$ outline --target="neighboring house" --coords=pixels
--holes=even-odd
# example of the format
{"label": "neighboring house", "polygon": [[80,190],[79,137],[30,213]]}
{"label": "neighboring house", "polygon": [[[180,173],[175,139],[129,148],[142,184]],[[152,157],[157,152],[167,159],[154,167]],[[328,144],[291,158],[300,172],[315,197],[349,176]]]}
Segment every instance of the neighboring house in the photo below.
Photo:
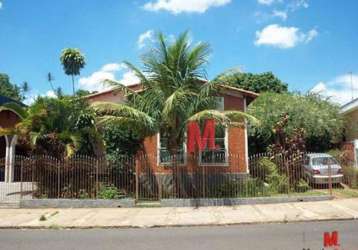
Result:
{"label": "neighboring house", "polygon": [[[217,128],[215,141],[217,148],[213,151],[205,150],[199,154],[195,160],[186,158],[186,146],[185,144],[177,157],[180,166],[185,166],[190,171],[202,166],[207,166],[215,171],[219,169],[222,173],[244,174],[248,173],[248,147],[247,126],[240,127]],[[166,138],[159,133],[153,136],[147,137],[144,141],[144,148],[145,154],[149,156],[146,160],[145,164],[150,166],[151,172],[157,175],[167,175],[171,173],[169,154],[166,145]],[[221,111],[230,110],[246,111],[247,106],[259,95],[256,93],[233,87],[222,86],[218,96],[218,104],[217,109]],[[101,101],[106,101],[118,103],[125,103],[125,96],[117,90],[111,90],[90,95],[87,97],[90,103]],[[129,87],[136,91],[143,91],[140,85],[136,84]]]}
{"label": "neighboring house", "polygon": [[358,164],[358,98],[357,98],[346,104],[341,107],[341,114],[343,115],[345,122],[345,138],[344,149],[348,152],[348,156],[350,160],[354,163],[357,168]]}
{"label": "neighboring house", "polygon": [[[15,151],[17,140],[17,135],[6,135],[4,136],[0,136],[0,157],[4,162],[4,164],[0,164],[0,182],[14,182],[14,163]],[[7,110],[2,110],[0,113],[0,128],[14,128],[20,120],[19,115],[11,111]],[[0,95],[0,106],[7,103],[16,103],[22,105],[21,103],[14,100],[10,98]]]}

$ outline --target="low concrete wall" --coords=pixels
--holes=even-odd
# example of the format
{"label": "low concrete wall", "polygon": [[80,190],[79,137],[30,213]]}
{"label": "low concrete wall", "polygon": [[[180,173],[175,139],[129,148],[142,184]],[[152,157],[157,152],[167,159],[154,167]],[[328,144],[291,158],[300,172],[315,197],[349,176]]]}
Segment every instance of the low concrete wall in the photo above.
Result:
{"label": "low concrete wall", "polygon": [[185,207],[208,206],[224,206],[243,205],[266,204],[282,203],[293,202],[298,202],[319,201],[330,200],[334,197],[325,195],[323,196],[303,196],[281,197],[270,197],[248,198],[222,198],[214,199],[216,198],[210,199],[203,198],[195,199],[161,199],[161,207]]}
{"label": "low concrete wall", "polygon": [[81,199],[25,199],[20,201],[20,208],[106,208],[131,207],[135,207],[135,199],[125,198],[124,199],[112,200],[105,200],[97,199],[99,200]]}
{"label": "low concrete wall", "polygon": [[22,195],[24,199],[28,199],[32,198],[33,183],[29,182],[23,182],[21,187],[21,182],[16,182],[10,183],[0,182],[0,201],[19,201],[21,197],[21,189],[22,191]]}

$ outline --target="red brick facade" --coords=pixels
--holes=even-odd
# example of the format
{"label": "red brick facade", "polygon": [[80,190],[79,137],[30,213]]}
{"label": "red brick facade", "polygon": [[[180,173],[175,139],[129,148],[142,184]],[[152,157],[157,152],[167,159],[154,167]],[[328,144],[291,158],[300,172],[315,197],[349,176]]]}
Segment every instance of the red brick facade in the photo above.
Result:
{"label": "red brick facade", "polygon": [[0,113],[0,127],[5,128],[13,128],[20,120],[18,116],[14,113],[10,111],[3,111],[1,112]]}
{"label": "red brick facade", "polygon": [[[225,173],[247,173],[248,169],[247,162],[248,162],[247,141],[247,132],[245,126],[240,127],[231,127],[227,129],[227,146],[228,162],[222,165],[207,166],[208,171],[213,171]],[[159,134],[146,138],[144,142],[144,154],[147,156],[145,161],[141,160],[140,168],[143,168],[142,171],[148,171],[148,166],[152,173],[159,174],[168,174],[172,173],[172,168],[169,166],[160,165],[158,160],[159,156],[158,143],[159,145]],[[246,107],[257,95],[254,93],[234,88],[226,88],[221,91],[221,96],[224,97],[224,110],[231,110],[246,111]],[[107,92],[102,94],[100,93],[89,97],[90,102],[98,101],[123,102],[123,96],[119,94],[116,100],[112,92]],[[203,164],[199,166],[198,157],[188,157],[186,161],[185,167],[188,172],[197,171],[197,169],[205,165]]]}

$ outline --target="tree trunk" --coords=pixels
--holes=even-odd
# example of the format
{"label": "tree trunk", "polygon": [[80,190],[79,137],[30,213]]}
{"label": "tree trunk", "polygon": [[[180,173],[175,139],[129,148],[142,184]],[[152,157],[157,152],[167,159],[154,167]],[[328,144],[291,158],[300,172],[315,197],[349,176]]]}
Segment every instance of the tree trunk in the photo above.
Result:
{"label": "tree trunk", "polygon": [[75,87],[74,76],[72,73],[71,78],[72,76],[72,81],[73,93],[73,97],[75,94]]}

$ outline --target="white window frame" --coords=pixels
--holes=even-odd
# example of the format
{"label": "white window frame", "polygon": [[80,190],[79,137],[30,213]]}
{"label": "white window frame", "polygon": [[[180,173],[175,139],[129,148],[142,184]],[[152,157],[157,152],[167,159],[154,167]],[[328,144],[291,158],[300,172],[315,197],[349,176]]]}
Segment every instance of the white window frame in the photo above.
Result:
{"label": "white window frame", "polygon": [[202,162],[202,153],[200,150],[199,155],[199,166],[219,166],[228,167],[229,165],[229,149],[228,136],[229,128],[226,127],[225,130],[224,144],[225,150],[225,162],[221,163],[217,162],[218,163],[208,163]]}
{"label": "white window frame", "polygon": [[[161,162],[161,154],[160,156],[161,150],[161,144],[160,137],[161,139],[160,133],[157,133],[157,165],[160,166],[165,166],[169,167],[173,166],[172,162]],[[184,161],[181,163],[176,164],[179,166],[183,166],[187,164],[187,146],[186,148],[187,138],[185,133],[185,139],[183,143],[183,149],[184,147],[183,153],[183,157]]]}

